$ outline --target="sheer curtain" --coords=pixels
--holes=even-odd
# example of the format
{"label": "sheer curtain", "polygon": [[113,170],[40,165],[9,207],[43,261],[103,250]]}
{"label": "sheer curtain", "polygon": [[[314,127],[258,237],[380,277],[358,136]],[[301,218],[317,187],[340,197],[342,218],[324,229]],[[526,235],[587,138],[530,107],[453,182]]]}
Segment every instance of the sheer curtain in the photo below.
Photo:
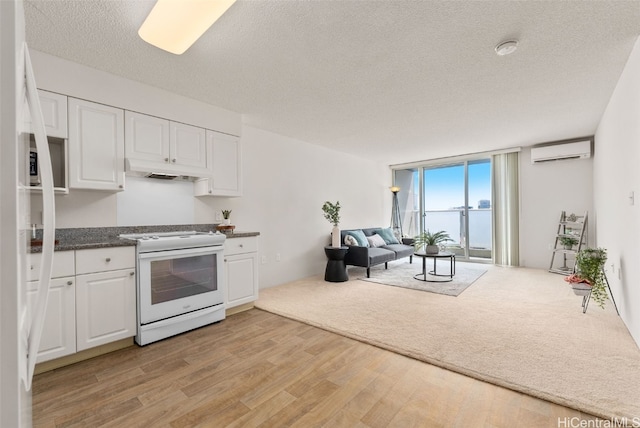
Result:
{"label": "sheer curtain", "polygon": [[498,265],[519,266],[519,152],[513,152],[493,155],[492,191],[493,211],[493,263]]}

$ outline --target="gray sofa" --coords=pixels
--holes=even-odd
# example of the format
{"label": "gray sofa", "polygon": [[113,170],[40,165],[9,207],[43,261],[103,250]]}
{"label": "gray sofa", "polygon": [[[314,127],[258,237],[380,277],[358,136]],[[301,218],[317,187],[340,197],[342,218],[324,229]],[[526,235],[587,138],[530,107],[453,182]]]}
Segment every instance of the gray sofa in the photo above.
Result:
{"label": "gray sofa", "polygon": [[389,268],[387,262],[408,257],[411,264],[412,262],[412,257],[414,253],[413,240],[409,238],[403,238],[402,243],[394,244],[386,244],[379,247],[370,247],[345,244],[345,236],[352,231],[361,230],[367,238],[377,234],[375,232],[385,228],[365,228],[363,229],[353,229],[341,230],[341,244],[350,247],[345,257],[345,264],[354,266],[365,267],[367,278],[370,278],[370,268],[372,266],[384,263],[385,269]]}

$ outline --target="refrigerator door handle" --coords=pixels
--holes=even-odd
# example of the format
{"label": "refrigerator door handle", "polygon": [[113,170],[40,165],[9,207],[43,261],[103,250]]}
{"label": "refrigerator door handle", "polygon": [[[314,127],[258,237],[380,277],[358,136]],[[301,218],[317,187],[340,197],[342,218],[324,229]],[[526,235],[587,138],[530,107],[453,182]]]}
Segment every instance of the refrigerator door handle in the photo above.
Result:
{"label": "refrigerator door handle", "polygon": [[39,276],[39,282],[31,325],[28,334],[27,362],[26,379],[24,379],[25,389],[30,391],[46,313],[52,267],[55,236],[55,206],[52,169],[48,143],[34,75],[28,49],[25,42],[25,65],[26,95],[32,122],[32,130],[34,134],[38,156],[41,175],[43,206],[43,228],[42,261]]}

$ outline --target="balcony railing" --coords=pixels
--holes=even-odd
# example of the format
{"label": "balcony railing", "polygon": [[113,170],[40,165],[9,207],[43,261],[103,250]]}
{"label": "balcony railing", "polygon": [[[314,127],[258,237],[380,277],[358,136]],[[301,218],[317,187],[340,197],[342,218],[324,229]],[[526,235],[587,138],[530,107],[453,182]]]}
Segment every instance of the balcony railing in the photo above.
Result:
{"label": "balcony railing", "polygon": [[[450,209],[448,210],[430,210],[425,212],[425,228],[433,232],[443,230],[447,232],[453,241],[446,243],[447,248],[462,256],[466,243],[464,223],[464,210],[458,209]],[[492,209],[468,209],[469,221],[469,245],[470,257],[477,257],[490,258],[492,247]],[[404,212],[403,223],[406,227],[405,234],[409,236],[416,236],[419,232],[420,219],[418,211]]]}

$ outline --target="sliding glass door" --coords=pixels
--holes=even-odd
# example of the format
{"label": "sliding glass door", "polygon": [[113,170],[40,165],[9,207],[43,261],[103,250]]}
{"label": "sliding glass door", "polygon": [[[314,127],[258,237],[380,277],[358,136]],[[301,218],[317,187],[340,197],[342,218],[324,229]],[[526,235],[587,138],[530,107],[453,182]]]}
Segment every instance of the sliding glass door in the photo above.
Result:
{"label": "sliding glass door", "polygon": [[492,260],[492,215],[491,192],[491,158],[486,158],[443,165],[419,167],[394,171],[394,185],[401,187],[399,194],[401,215],[406,236],[414,236],[423,231],[436,232],[442,230],[448,233],[452,241],[444,243],[446,250],[454,252],[461,259]]}

